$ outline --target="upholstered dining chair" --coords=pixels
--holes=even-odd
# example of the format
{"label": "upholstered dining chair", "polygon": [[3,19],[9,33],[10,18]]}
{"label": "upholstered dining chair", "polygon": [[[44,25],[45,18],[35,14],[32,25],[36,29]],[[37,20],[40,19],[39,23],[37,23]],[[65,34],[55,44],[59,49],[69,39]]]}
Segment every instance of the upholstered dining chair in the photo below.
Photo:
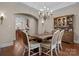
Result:
{"label": "upholstered dining chair", "polygon": [[17,29],[16,32],[16,41],[14,41],[14,46],[13,44],[14,47],[12,52],[14,56],[24,56],[24,42],[28,42],[26,41],[28,40],[24,41],[25,37],[25,33],[22,31],[20,30],[22,29]]}
{"label": "upholstered dining chair", "polygon": [[58,37],[58,41],[57,46],[58,51],[59,53],[60,49],[62,49],[62,38],[64,34],[64,30],[61,30]]}
{"label": "upholstered dining chair", "polygon": [[[33,55],[31,56],[38,54],[39,53],[40,56],[41,54],[41,52],[40,43],[33,41],[29,41],[28,33],[24,30],[23,31],[26,35],[25,34],[26,37],[24,42],[25,42],[27,38],[27,44],[25,43],[24,53],[25,55],[26,50],[28,50],[28,54],[29,56]],[[31,51],[37,48],[39,48],[39,52],[34,53],[35,52]],[[32,54],[31,55],[31,53],[32,53]]]}
{"label": "upholstered dining chair", "polygon": [[[49,51],[44,52],[42,51],[44,54],[49,55],[51,54],[52,57],[53,53],[53,50],[55,50],[55,54],[58,55],[57,50],[57,39],[60,32],[60,30],[57,30],[57,31],[53,33],[52,39],[49,40],[51,41],[43,41],[45,42],[41,43],[41,47],[47,49]],[[52,52],[49,54],[47,53]]]}

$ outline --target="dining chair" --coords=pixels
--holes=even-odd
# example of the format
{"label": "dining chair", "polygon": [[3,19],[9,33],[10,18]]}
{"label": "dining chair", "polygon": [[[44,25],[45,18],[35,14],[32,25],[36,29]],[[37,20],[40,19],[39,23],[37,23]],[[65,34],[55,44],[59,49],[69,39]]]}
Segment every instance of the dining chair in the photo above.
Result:
{"label": "dining chair", "polygon": [[61,30],[58,37],[58,41],[57,46],[58,51],[59,53],[60,49],[62,49],[62,38],[64,34],[64,30]]}
{"label": "dining chair", "polygon": [[[44,51],[43,53],[47,55],[50,55],[51,54],[52,57],[53,53],[53,50],[55,50],[55,54],[58,55],[57,50],[57,39],[60,31],[58,29],[57,31],[53,33],[52,37],[53,38],[49,40],[51,41],[43,41],[45,42],[41,43],[41,47],[47,49],[49,51],[46,51],[46,54]],[[52,53],[49,54],[48,54],[50,51]]]}
{"label": "dining chair", "polygon": [[[32,40],[31,42],[29,39],[28,34],[24,29],[23,31],[26,35],[26,37],[24,42],[25,42],[27,38],[27,44],[25,43],[24,53],[24,55],[27,49],[28,51],[28,55],[30,56],[33,55],[31,56],[38,54],[39,53],[40,56],[41,54],[41,50],[40,43],[37,42]],[[39,52],[34,53],[35,52],[31,51],[37,48],[39,48]],[[31,55],[31,53],[32,53],[32,54]]]}
{"label": "dining chair", "polygon": [[[16,32],[16,40],[14,41],[13,50],[12,52],[14,56],[24,56],[24,40],[25,36],[24,38],[25,34],[21,29],[17,29]],[[27,42],[27,41],[26,40],[26,42]]]}

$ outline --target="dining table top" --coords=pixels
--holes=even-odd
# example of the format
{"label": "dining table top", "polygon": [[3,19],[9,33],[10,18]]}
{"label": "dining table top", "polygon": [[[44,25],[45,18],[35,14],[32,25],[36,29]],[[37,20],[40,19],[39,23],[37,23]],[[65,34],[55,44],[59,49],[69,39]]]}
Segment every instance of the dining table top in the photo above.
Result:
{"label": "dining table top", "polygon": [[51,33],[46,33],[42,34],[39,34],[34,36],[40,39],[45,39],[51,37],[52,37],[53,34]]}
{"label": "dining table top", "polygon": [[48,38],[52,38],[53,34],[54,33],[45,33],[41,34],[38,34],[30,36],[29,38],[33,39],[42,40],[42,41],[48,39]]}

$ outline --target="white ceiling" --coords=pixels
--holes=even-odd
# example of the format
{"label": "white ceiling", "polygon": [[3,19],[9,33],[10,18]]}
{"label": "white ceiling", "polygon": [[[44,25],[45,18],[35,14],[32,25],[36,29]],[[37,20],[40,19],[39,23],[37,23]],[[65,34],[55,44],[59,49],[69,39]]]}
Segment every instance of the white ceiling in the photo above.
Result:
{"label": "white ceiling", "polygon": [[41,9],[45,8],[43,7],[45,6],[50,9],[52,10],[56,10],[70,5],[77,3],[75,2],[22,2],[25,4],[29,6],[38,10]]}

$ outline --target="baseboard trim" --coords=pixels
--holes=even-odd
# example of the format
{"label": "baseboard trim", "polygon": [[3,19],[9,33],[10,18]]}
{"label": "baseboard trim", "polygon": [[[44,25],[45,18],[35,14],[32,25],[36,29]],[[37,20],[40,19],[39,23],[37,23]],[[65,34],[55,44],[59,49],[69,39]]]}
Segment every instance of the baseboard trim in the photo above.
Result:
{"label": "baseboard trim", "polygon": [[9,42],[4,42],[0,43],[0,48],[8,47],[9,46],[13,45],[13,41]]}
{"label": "baseboard trim", "polygon": [[74,40],[74,43],[79,44],[79,41],[77,40],[78,41]]}

